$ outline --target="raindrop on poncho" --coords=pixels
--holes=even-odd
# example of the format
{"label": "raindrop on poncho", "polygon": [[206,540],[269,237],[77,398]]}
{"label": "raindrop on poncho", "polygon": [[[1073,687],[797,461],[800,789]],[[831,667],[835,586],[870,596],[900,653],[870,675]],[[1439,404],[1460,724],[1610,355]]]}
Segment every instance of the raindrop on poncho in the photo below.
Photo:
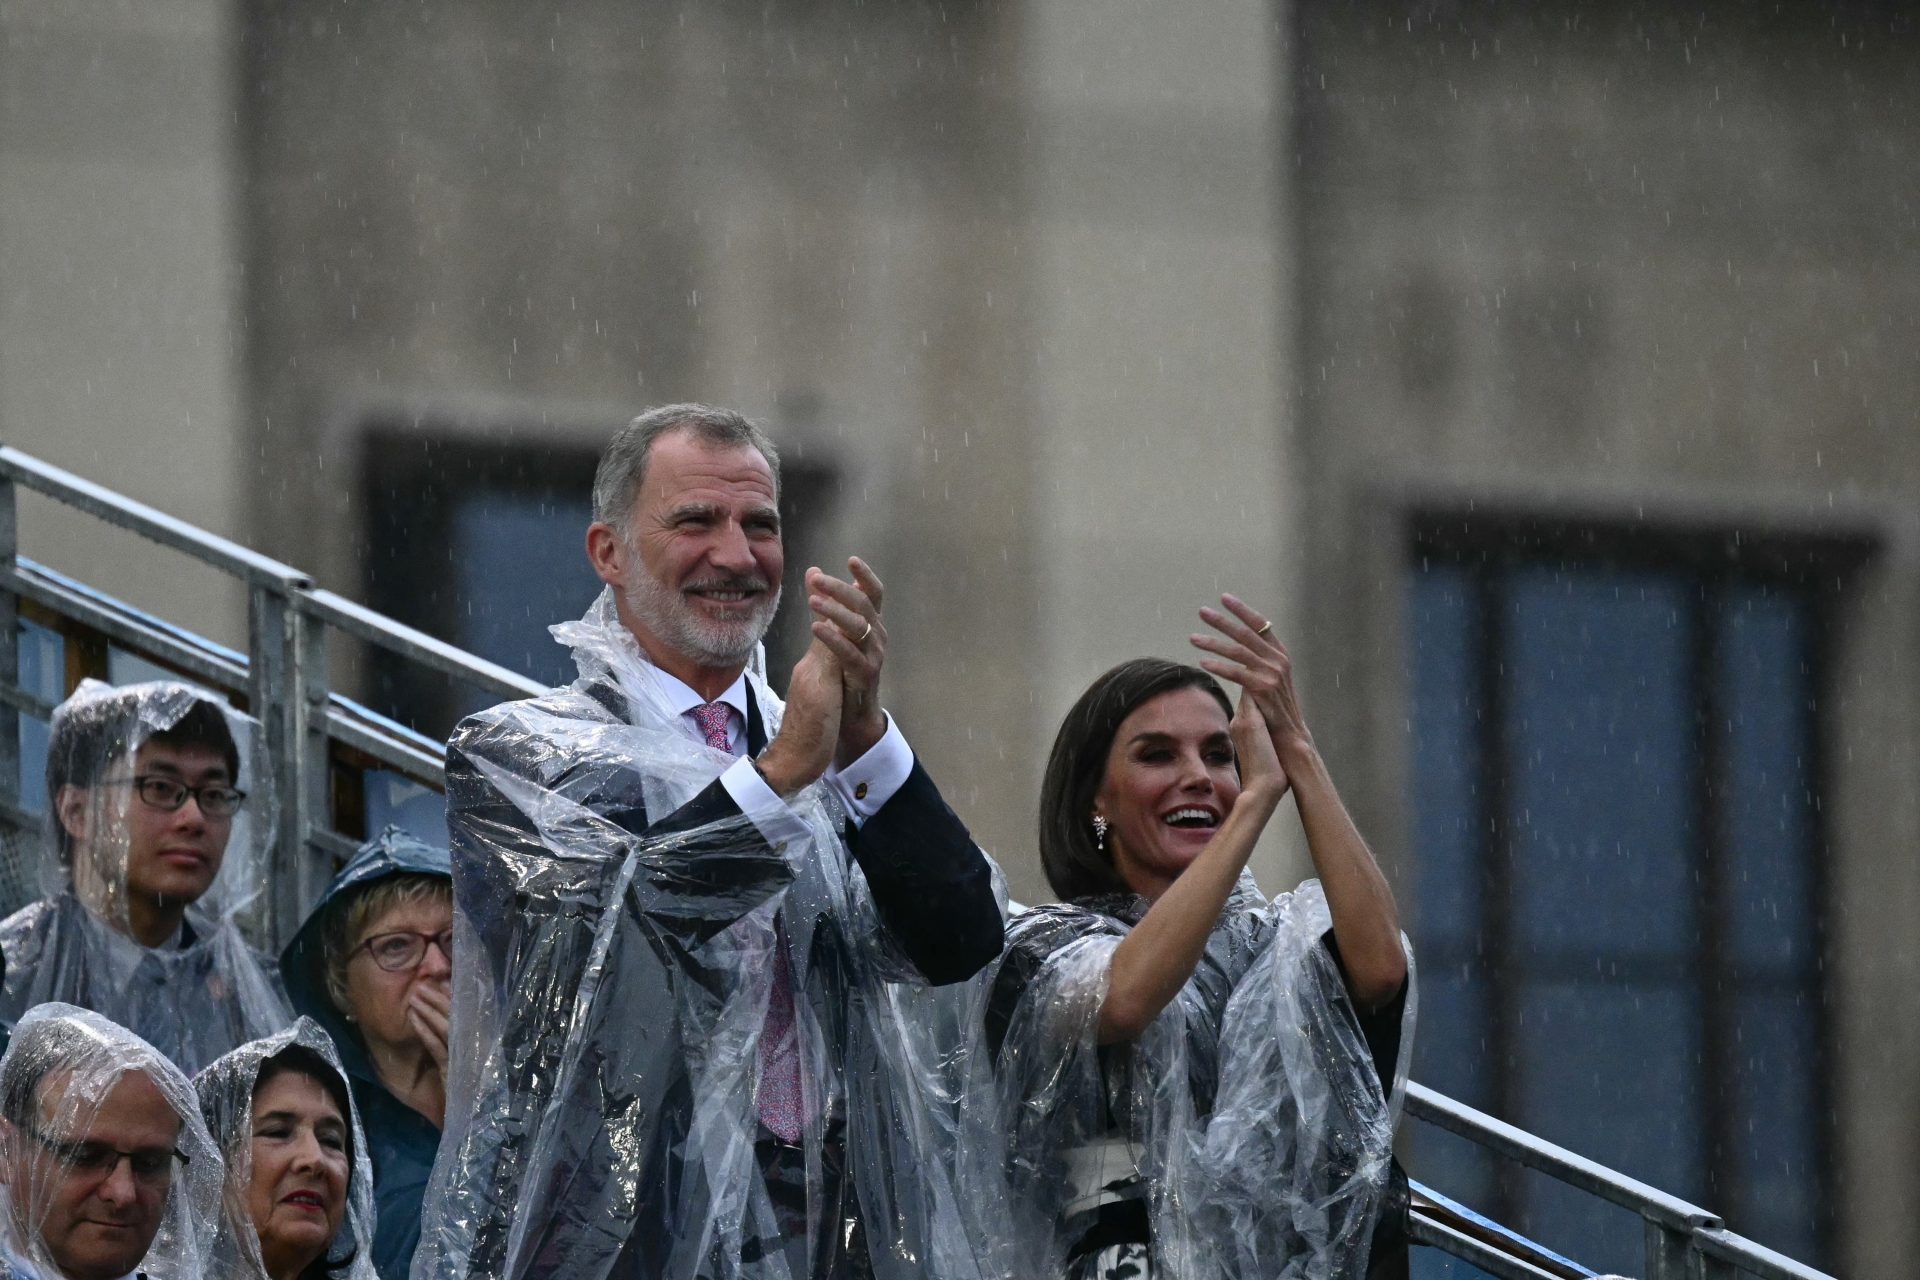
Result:
{"label": "raindrop on poncho", "polygon": [[329,1066],[345,1099],[352,1154],[344,1217],[327,1256],[326,1274],[340,1280],[375,1280],[372,1250],[375,1222],[372,1175],[366,1139],[353,1104],[349,1082],[331,1038],[315,1020],[301,1016],[287,1030],[243,1045],[215,1061],[192,1081],[207,1125],[225,1160],[228,1186],[216,1254],[218,1271],[232,1280],[265,1280],[267,1274],[259,1239],[247,1208],[252,1171],[252,1106],[259,1075],[267,1062],[295,1046],[309,1050]]}
{"label": "raindrop on poncho", "polygon": [[[768,1277],[831,1273],[861,1252],[881,1280],[984,1276],[952,1183],[952,1047],[961,1035],[959,987],[929,988],[925,938],[886,927],[880,878],[892,870],[930,877],[904,890],[956,924],[982,914],[986,945],[970,949],[966,973],[986,963],[1001,939],[993,869],[940,804],[966,848],[949,878],[931,845],[891,869],[855,861],[831,789],[819,782],[790,797],[777,839],[742,816],[716,781],[734,758],[687,737],[605,593],[582,620],[553,629],[573,649],[582,676],[571,687],[481,713],[457,728],[448,750],[449,821],[455,884],[455,964],[448,1123],[429,1194],[414,1276],[432,1278]],[[770,1184],[757,1153],[757,1060],[779,949],[784,947],[795,1003],[804,1126],[790,1178]],[[753,664],[747,678],[763,740],[777,733],[783,708]],[[860,831],[858,849],[891,821],[885,808]]]}
{"label": "raindrop on poncho", "polygon": [[[140,1153],[150,1160],[158,1153],[162,1167],[144,1173],[120,1150],[106,1152],[118,1161],[105,1178],[126,1175],[147,1183],[146,1192],[162,1197],[158,1227],[138,1271],[157,1280],[199,1280],[220,1274],[213,1260],[224,1178],[220,1154],[201,1117],[198,1099],[186,1077],[148,1043],[94,1012],[48,1002],[24,1015],[0,1064],[0,1114],[3,1118],[5,1183],[0,1185],[0,1259],[7,1272],[54,1280],[62,1274],[45,1239],[74,1208],[66,1181],[89,1152],[68,1145],[105,1141],[88,1137],[100,1122],[99,1112],[131,1072],[145,1075],[180,1122],[171,1151]],[[101,1175],[82,1171],[79,1177],[98,1180]]]}
{"label": "raindrop on poncho", "polygon": [[1415,1005],[1410,949],[1404,1002],[1362,1020],[1354,1011],[1328,940],[1332,923],[1317,880],[1268,902],[1244,873],[1216,924],[1195,974],[1139,1040],[1103,1048],[1096,1037],[1113,952],[1147,910],[1146,901],[1125,893],[1033,908],[1009,921],[1007,950],[990,980],[978,987],[981,1058],[965,1103],[962,1185],[972,1213],[991,1223],[1004,1275],[1069,1276],[1069,1256],[1131,1213],[1150,1235],[1155,1275],[1226,1280],[1359,1276],[1390,1181],[1392,1132],[1404,1090]]}
{"label": "raindrop on poncho", "polygon": [[[89,679],[56,710],[51,726],[48,763],[48,828],[42,854],[43,897],[0,923],[7,972],[0,1016],[13,1018],[44,1001],[61,1001],[94,1010],[137,1033],[190,1073],[240,1044],[284,1027],[292,1019],[272,962],[251,948],[239,927],[242,913],[258,898],[268,871],[262,842],[271,825],[270,771],[260,767],[258,724],[202,690],[169,680],[115,688]],[[155,756],[183,749],[211,753],[232,771],[231,786],[249,794],[230,819],[205,815],[196,799],[169,813],[140,797],[135,770],[152,770]],[[155,947],[143,946],[128,933],[134,892],[143,875],[170,885],[205,885],[174,937]]]}

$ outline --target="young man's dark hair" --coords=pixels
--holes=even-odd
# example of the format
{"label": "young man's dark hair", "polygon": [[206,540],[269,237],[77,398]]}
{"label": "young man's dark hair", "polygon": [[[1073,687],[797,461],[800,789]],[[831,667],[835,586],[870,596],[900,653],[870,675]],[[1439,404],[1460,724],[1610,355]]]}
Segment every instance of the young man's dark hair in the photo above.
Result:
{"label": "young man's dark hair", "polygon": [[141,735],[142,693],[135,688],[61,707],[53,719],[46,766],[46,793],[57,850],[63,861],[70,855],[71,837],[57,817],[59,793],[64,786],[92,787],[107,768],[132,756],[139,746],[152,743],[175,748],[204,747],[221,755],[231,780],[239,780],[239,751],[222,710],[211,701],[199,700],[169,728]]}

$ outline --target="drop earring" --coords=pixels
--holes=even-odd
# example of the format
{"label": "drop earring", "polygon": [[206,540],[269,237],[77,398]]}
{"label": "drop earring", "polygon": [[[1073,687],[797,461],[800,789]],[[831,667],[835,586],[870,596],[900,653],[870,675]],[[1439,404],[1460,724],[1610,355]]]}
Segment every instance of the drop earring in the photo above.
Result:
{"label": "drop earring", "polygon": [[1105,852],[1107,834],[1109,827],[1109,822],[1101,815],[1096,813],[1092,816],[1091,823],[1095,835],[1096,849],[1101,852]]}

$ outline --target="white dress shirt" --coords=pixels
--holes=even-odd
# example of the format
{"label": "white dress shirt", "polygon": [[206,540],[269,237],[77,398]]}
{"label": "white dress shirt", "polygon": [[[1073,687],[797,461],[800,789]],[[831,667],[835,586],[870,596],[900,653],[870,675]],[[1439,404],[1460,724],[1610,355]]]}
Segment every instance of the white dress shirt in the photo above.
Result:
{"label": "white dress shirt", "polygon": [[[772,846],[804,834],[804,828],[795,814],[746,758],[747,686],[744,673],[714,700],[729,705],[735,714],[729,718],[729,749],[739,758],[719,779],[732,799]],[[862,825],[898,791],[912,771],[915,757],[890,714],[885,712],[887,729],[874,746],[844,769],[829,766],[822,780],[835,792],[856,828]],[[657,666],[648,666],[663,698],[690,740],[705,745],[707,739],[691,712],[708,702],[687,684]]]}

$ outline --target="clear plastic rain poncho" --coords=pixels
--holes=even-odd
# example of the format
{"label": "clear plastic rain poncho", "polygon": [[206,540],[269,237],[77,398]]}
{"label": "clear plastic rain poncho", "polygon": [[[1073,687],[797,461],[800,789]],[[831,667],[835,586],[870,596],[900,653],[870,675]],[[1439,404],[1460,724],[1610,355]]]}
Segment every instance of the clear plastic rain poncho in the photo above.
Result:
{"label": "clear plastic rain poncho", "polygon": [[322,1059],[337,1079],[346,1104],[352,1154],[344,1217],[334,1242],[327,1252],[327,1273],[339,1280],[375,1280],[372,1249],[375,1226],[372,1175],[366,1138],[353,1103],[348,1079],[331,1038],[317,1022],[303,1015],[286,1030],[235,1048],[201,1072],[193,1082],[206,1123],[225,1160],[228,1186],[216,1255],[217,1270],[231,1280],[267,1280],[259,1238],[247,1209],[247,1193],[252,1177],[251,1141],[253,1099],[260,1073],[268,1061],[297,1045]]}
{"label": "clear plastic rain poncho", "polygon": [[[881,1280],[979,1276],[975,1243],[953,1196],[950,1151],[954,1102],[946,1075],[963,1001],[956,988],[926,989],[881,926],[864,876],[847,853],[841,808],[820,783],[791,798],[792,835],[771,845],[740,815],[689,824],[690,805],[734,760],[682,735],[605,593],[581,621],[552,628],[573,651],[582,676],[572,687],[482,713],[457,729],[448,752],[449,819],[455,883],[455,963],[448,1121],[429,1194],[414,1276],[439,1278],[748,1277],[789,1280],[799,1271],[842,1273],[834,1257],[864,1251]],[[804,1186],[770,1187],[756,1158],[757,1055],[775,970],[774,948],[784,946],[792,979],[802,1077]],[[782,709],[754,663],[747,675],[769,737],[777,731]],[[783,1229],[776,1194],[804,1197],[805,1227]],[[803,1233],[808,1262],[791,1267],[786,1253]]]}
{"label": "clear plastic rain poncho", "polygon": [[1149,905],[1130,894],[1038,907],[1013,917],[999,970],[982,992],[987,1072],[967,1094],[963,1150],[966,1196],[982,1213],[999,1219],[1000,1268],[1008,1275],[1066,1276],[1070,1249],[1086,1248],[1091,1226],[1126,1206],[1145,1213],[1156,1275],[1224,1280],[1361,1276],[1374,1223],[1388,1189],[1392,1140],[1411,1050],[1414,1001],[1411,970],[1387,1092],[1325,939],[1331,920],[1317,880],[1268,902],[1244,873],[1192,977],[1139,1041],[1101,1048],[1096,1037],[1112,954]]}
{"label": "clear plastic rain poncho", "polygon": [[[42,1001],[61,1001],[94,1010],[137,1033],[190,1073],[240,1044],[284,1027],[292,1020],[273,963],[246,943],[238,918],[264,886],[263,833],[271,829],[269,772],[259,766],[257,724],[202,690],[170,680],[118,687],[87,679],[56,711],[51,726],[48,767],[48,828],[42,856],[43,897],[0,923],[7,972],[0,1016],[15,1018]],[[208,833],[192,831],[199,802],[168,812],[144,799],[135,772],[185,742],[196,753],[227,757],[237,766],[231,785],[249,795],[229,819],[198,814]],[[196,847],[219,866],[171,939],[149,948],[128,935],[142,876],[175,877],[165,883],[204,882],[205,874],[181,868],[180,844]]]}
{"label": "clear plastic rain poncho", "polygon": [[[142,1209],[134,1213],[140,1229],[158,1227],[137,1271],[156,1280],[199,1280],[220,1274],[213,1262],[224,1178],[220,1154],[202,1119],[197,1097],[183,1073],[145,1041],[95,1013],[58,1003],[38,1005],[21,1020],[0,1066],[0,1112],[4,1112],[5,1182],[0,1188],[0,1263],[5,1272],[55,1280],[63,1274],[55,1259],[63,1246],[48,1243],[74,1218],[99,1208],[86,1201],[84,1187],[126,1173],[141,1185]],[[113,1150],[124,1139],[104,1134],[101,1113],[129,1073],[144,1074],[180,1121],[177,1137],[157,1169],[143,1166],[155,1153]],[[74,1166],[109,1157],[117,1163],[105,1173]]]}

